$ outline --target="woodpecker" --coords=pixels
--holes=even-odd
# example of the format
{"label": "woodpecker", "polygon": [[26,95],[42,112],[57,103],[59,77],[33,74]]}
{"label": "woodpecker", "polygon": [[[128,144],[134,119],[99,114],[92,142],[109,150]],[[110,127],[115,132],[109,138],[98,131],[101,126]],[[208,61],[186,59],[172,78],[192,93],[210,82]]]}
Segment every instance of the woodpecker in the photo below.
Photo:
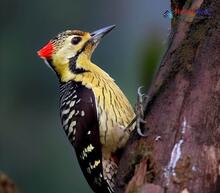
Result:
{"label": "woodpecker", "polygon": [[43,48],[38,51],[38,55],[45,61],[48,66],[54,70],[58,77],[60,84],[60,115],[63,128],[70,142],[74,148],[82,171],[88,183],[94,192],[99,193],[110,193],[114,192],[115,182],[120,155],[120,151],[125,145],[134,126],[127,127],[135,116],[133,109],[128,100],[121,90],[110,76],[98,66],[91,62],[91,57],[95,49],[105,35],[116,26],[112,26],[106,27],[91,33],[78,30],[68,30],[59,34],[48,42]]}

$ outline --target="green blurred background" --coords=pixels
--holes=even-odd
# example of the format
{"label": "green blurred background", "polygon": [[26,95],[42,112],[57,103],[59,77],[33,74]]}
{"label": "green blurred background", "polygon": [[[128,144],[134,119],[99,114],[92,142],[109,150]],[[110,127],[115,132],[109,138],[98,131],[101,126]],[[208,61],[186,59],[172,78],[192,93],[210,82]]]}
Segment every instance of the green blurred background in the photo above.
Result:
{"label": "green blurred background", "polygon": [[36,51],[44,45],[47,41],[58,33],[67,29],[80,29],[86,31],[92,31],[111,24],[116,24],[117,28],[103,39],[93,57],[93,61],[110,74],[116,81],[134,105],[136,98],[136,90],[141,85],[149,86],[155,68],[166,46],[164,42],[167,38],[170,20],[163,18],[163,12],[169,8],[169,1],[150,0],[119,0],[107,1],[95,0],[91,1],[81,0],[40,0],[36,1],[30,0],[0,0],[0,126],[0,170],[8,174],[16,183],[21,193],[92,193],[81,173],[73,150],[62,129],[59,116],[59,104],[58,82],[53,72],[46,67],[41,59],[36,55]]}

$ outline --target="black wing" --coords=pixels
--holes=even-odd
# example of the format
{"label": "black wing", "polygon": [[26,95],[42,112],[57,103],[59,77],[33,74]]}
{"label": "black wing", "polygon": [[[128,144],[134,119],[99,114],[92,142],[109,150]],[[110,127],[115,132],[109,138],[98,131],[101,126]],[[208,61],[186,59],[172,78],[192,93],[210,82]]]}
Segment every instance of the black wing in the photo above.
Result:
{"label": "black wing", "polygon": [[82,170],[87,181],[95,193],[108,193],[113,192],[111,188],[104,179],[103,175],[102,162],[102,153],[100,140],[99,129],[99,124],[97,116],[96,104],[94,95],[91,89],[89,89],[79,83],[71,82],[61,86],[61,117],[64,129],[72,145],[74,146],[79,163]]}

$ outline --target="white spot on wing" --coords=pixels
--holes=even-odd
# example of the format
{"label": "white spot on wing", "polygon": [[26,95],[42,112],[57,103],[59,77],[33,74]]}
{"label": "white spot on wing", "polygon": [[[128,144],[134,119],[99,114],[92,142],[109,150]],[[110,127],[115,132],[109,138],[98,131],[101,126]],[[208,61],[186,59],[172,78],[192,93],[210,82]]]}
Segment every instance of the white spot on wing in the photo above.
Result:
{"label": "white spot on wing", "polygon": [[86,155],[94,150],[94,146],[91,144],[90,144],[85,148],[84,149],[82,153],[81,158],[81,159],[85,160],[84,159],[88,156]]}
{"label": "white spot on wing", "polygon": [[82,109],[81,114],[82,117],[85,116],[85,113]]}
{"label": "white spot on wing", "polygon": [[94,147],[91,143],[86,149],[87,152],[93,152],[91,151],[95,148]]}
{"label": "white spot on wing", "polygon": [[101,163],[100,160],[96,160],[93,165],[92,163],[91,165],[91,161],[89,164],[90,168],[93,169],[94,169]]}
{"label": "white spot on wing", "polygon": [[66,109],[62,111],[62,115],[65,115],[69,113],[70,111],[70,109]]}
{"label": "white spot on wing", "polygon": [[88,166],[87,171],[90,175],[91,174],[91,170]]}
{"label": "white spot on wing", "polygon": [[65,120],[63,124],[66,125],[67,125],[69,121],[73,116],[75,114],[75,110],[72,110],[69,114],[68,118]]}
{"label": "white spot on wing", "polygon": [[68,105],[69,105],[71,101],[70,100],[65,103]]}
{"label": "white spot on wing", "polygon": [[74,94],[73,99],[77,98],[77,95],[75,95]]}
{"label": "white spot on wing", "polygon": [[74,135],[75,135],[76,129],[73,127],[76,126],[76,121],[72,121],[69,128],[68,135],[69,136],[72,132],[73,134]]}
{"label": "white spot on wing", "polygon": [[72,129],[75,125],[76,127],[76,121],[72,121],[70,125],[70,126]]}
{"label": "white spot on wing", "polygon": [[77,105],[81,100],[82,99],[78,99],[76,102]]}
{"label": "white spot on wing", "polygon": [[75,100],[73,101],[71,101],[70,106],[70,108],[74,106],[75,104]]}
{"label": "white spot on wing", "polygon": [[64,129],[65,131],[68,130],[68,126],[65,126]]}
{"label": "white spot on wing", "polygon": [[73,132],[73,128],[71,126],[68,131],[68,136],[71,136],[69,135]]}

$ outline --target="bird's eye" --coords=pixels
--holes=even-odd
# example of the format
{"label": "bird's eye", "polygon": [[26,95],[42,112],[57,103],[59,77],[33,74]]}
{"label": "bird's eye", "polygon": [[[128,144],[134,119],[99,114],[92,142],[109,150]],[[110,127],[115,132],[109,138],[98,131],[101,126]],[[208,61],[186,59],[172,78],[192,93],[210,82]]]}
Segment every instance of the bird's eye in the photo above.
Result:
{"label": "bird's eye", "polygon": [[71,42],[73,45],[77,45],[81,40],[83,38],[79,37],[73,37],[71,41]]}

